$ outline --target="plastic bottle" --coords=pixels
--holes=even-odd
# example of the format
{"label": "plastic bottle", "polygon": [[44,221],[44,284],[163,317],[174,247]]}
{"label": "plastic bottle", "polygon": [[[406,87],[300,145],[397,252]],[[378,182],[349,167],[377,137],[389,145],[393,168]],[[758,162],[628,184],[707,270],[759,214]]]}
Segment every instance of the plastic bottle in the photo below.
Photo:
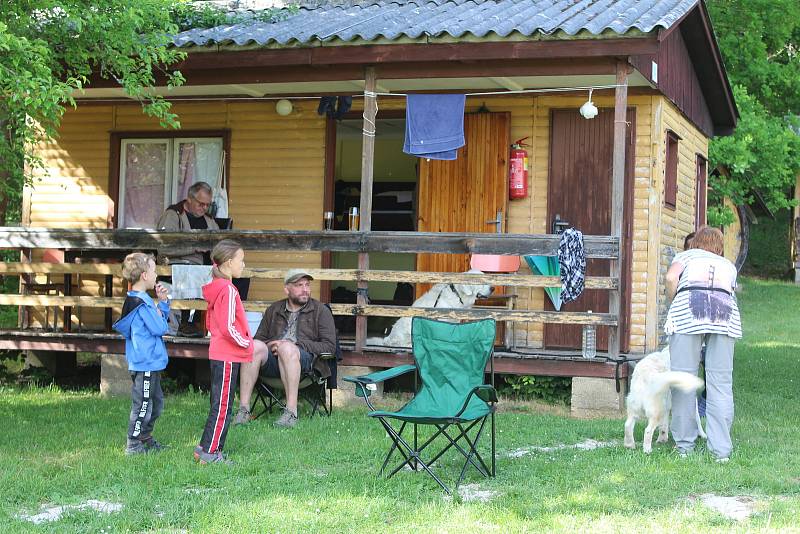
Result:
{"label": "plastic bottle", "polygon": [[[596,327],[593,325],[584,325],[582,332],[582,357],[588,359],[593,359],[596,355]],[[588,313],[592,314],[592,311],[588,309]]]}

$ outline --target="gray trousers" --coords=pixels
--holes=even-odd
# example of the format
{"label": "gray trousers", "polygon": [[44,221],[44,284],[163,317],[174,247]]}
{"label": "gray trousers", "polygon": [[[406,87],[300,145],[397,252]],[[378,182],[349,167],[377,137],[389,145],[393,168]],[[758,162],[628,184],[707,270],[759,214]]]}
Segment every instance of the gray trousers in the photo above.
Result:
{"label": "gray trousers", "polygon": [[[672,334],[670,338],[670,347],[671,369],[675,371],[683,371],[696,375],[698,371],[701,353],[701,347],[704,337],[706,342],[705,370],[706,376],[706,428],[708,449],[716,458],[726,458],[731,454],[732,446],[730,432],[734,415],[734,405],[732,383],[734,347],[735,339],[721,334]],[[672,415],[670,429],[677,448],[682,451],[691,451],[698,436],[695,414],[696,406],[696,394],[683,392],[672,389]]]}
{"label": "gray trousers", "polygon": [[132,445],[136,441],[147,441],[151,439],[151,435],[155,422],[161,414],[163,407],[163,393],[161,388],[160,371],[148,371],[146,372],[130,372],[132,382],[131,401],[131,410],[129,418],[128,435],[128,444]]}

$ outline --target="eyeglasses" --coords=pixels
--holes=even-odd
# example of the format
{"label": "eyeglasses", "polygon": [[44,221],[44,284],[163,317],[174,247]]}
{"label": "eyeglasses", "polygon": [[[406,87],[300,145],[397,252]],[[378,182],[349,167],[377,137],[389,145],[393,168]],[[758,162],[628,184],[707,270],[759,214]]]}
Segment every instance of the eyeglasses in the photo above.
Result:
{"label": "eyeglasses", "polygon": [[206,209],[210,207],[211,203],[212,202],[203,202],[199,201],[196,197],[192,196],[189,196],[190,199],[197,204],[202,207]]}

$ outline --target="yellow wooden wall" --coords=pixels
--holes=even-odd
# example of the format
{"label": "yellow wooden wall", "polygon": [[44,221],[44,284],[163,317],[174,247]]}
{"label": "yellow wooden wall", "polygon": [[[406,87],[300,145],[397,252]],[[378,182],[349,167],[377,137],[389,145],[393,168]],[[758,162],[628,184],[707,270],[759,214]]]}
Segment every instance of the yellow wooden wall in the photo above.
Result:
{"label": "yellow wooden wall", "polygon": [[[230,211],[237,229],[316,229],[321,227],[325,154],[325,120],[316,114],[316,102],[295,100],[293,113],[286,118],[276,115],[272,101],[243,103],[229,102],[176,103],[183,130],[231,129]],[[641,352],[657,346],[665,304],[663,296],[663,275],[674,252],[694,224],[695,153],[707,154],[707,139],[688,122],[674,106],[661,96],[631,95],[629,105],[636,108],[636,121],[633,264],[632,283],[631,352]],[[50,174],[39,178],[29,192],[31,226],[72,227],[106,227],[108,218],[109,132],[159,130],[158,122],[142,114],[140,107],[133,105],[86,106],[66,112],[58,141],[40,147]],[[511,141],[529,136],[530,175],[529,198],[509,201],[507,232],[546,234],[550,110],[554,108],[577,108],[586,100],[583,94],[572,96],[525,96],[467,99],[467,112],[475,112],[484,102],[492,112],[511,112]],[[669,128],[680,134],[678,210],[663,208],[663,185],[665,132]],[[247,265],[277,267],[320,266],[319,253],[247,253]],[[515,330],[519,346],[542,347],[542,325],[533,324]],[[270,300],[283,296],[279,282],[254,282],[250,298]],[[541,289],[520,290],[520,308],[542,309],[545,295]],[[380,109],[404,109],[404,99],[382,98]],[[98,294],[98,282],[82,281],[81,293]],[[595,95],[594,100],[599,107],[613,107],[613,97]],[[353,110],[361,109],[361,101],[355,100]],[[522,272],[529,272],[523,261]]]}
{"label": "yellow wooden wall", "polygon": [[[319,229],[322,225],[325,140],[325,119],[316,114],[316,102],[297,100],[292,114],[284,118],[276,114],[274,102],[240,103],[212,102],[177,104],[173,108],[180,118],[182,129],[189,135],[192,130],[231,129],[230,180],[230,212],[237,229]],[[30,210],[29,225],[41,227],[107,227],[110,200],[108,196],[110,131],[160,131],[157,121],[144,115],[138,105],[95,106],[87,104],[65,114],[58,139],[40,147],[39,152],[44,158],[47,173],[41,173],[27,193]],[[246,258],[247,265],[279,268],[300,266],[320,267],[320,253],[249,253]],[[283,296],[282,283],[254,280],[249,298],[271,300]],[[80,284],[80,294],[97,295],[100,288],[97,281],[84,277]],[[84,310],[84,322],[94,322],[102,315],[99,310]],[[123,285],[116,280],[119,295]]]}
{"label": "yellow wooden wall", "polygon": [[[683,249],[683,243],[686,235],[695,230],[696,176],[696,158],[698,154],[708,158],[708,139],[670,102],[665,98],[658,97],[657,131],[657,163],[654,170],[654,183],[653,194],[658,193],[658,207],[661,216],[653,219],[651,229],[651,240],[659,239],[657,262],[658,275],[655,281],[655,292],[650,285],[650,297],[657,304],[649,309],[650,317],[650,325],[657,339],[654,343],[648,343],[648,350],[654,349],[659,340],[663,341],[663,326],[668,308],[665,292],[664,277],[675,254]],[[668,208],[663,205],[664,185],[664,163],[666,155],[666,133],[668,129],[680,135],[678,159],[678,181],[676,209]],[[657,257],[651,257],[651,262]]]}

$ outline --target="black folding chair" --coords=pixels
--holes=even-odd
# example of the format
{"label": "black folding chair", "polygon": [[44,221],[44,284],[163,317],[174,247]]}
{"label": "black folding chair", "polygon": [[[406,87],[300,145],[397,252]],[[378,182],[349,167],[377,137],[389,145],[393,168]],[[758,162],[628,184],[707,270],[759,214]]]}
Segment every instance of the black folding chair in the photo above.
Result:
{"label": "black folding chair", "polygon": [[[332,390],[336,388],[337,359],[342,359],[333,354],[315,355],[315,363],[309,372],[301,374],[298,390],[298,398],[306,401],[311,409],[311,417],[318,413],[328,416],[332,414]],[[251,419],[254,420],[267,412],[271,413],[274,407],[285,408],[285,392],[280,377],[270,377],[259,375],[254,388],[254,397],[251,408]],[[320,374],[316,360],[322,360],[330,370],[330,375],[324,377]],[[337,341],[337,351],[339,352]]]}

